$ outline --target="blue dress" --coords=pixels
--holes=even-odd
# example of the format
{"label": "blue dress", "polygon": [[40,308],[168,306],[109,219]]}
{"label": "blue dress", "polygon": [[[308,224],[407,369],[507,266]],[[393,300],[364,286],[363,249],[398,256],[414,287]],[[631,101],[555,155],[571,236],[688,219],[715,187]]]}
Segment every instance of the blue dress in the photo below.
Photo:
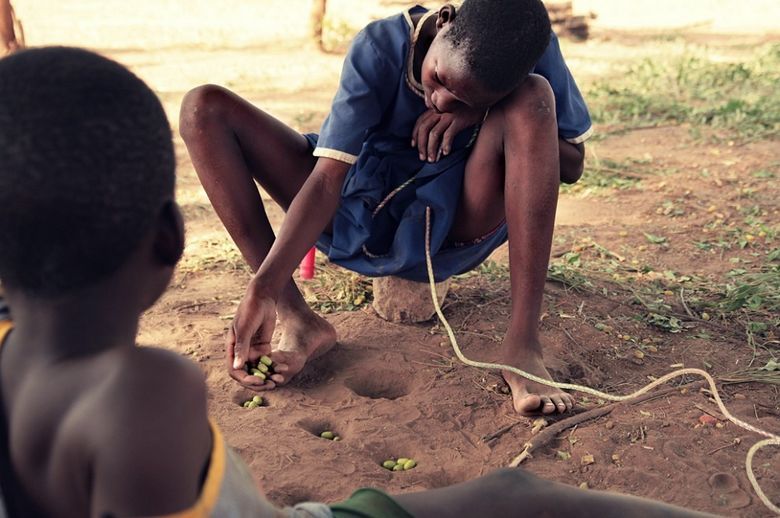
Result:
{"label": "blue dress", "polygon": [[[344,62],[339,87],[328,115],[319,134],[306,134],[315,156],[332,158],[353,164],[346,176],[339,206],[333,220],[333,234],[320,236],[316,246],[334,263],[364,275],[373,276],[393,275],[420,282],[428,281],[425,260],[425,210],[431,208],[431,252],[437,281],[471,270],[487,258],[508,236],[506,223],[480,240],[465,244],[450,243],[447,239],[457,208],[471,142],[478,128],[467,128],[455,137],[450,154],[433,163],[420,161],[417,149],[410,146],[413,127],[417,119],[426,110],[422,87],[413,75],[411,66],[414,29],[411,15],[427,11],[418,5],[396,16],[372,22],[354,38]],[[548,79],[555,95],[559,135],[573,143],[583,142],[590,134],[591,124],[586,105],[562,58],[554,33],[549,45],[534,71]]]}

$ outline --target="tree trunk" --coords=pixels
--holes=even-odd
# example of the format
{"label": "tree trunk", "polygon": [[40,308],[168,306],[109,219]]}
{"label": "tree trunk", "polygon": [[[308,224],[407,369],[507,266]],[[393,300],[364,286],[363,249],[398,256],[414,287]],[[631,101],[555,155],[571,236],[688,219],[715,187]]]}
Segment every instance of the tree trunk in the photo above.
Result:
{"label": "tree trunk", "polygon": [[323,44],[322,34],[324,17],[326,12],[326,8],[327,0],[312,0],[310,15],[310,35],[313,40],[321,51],[325,51]]}

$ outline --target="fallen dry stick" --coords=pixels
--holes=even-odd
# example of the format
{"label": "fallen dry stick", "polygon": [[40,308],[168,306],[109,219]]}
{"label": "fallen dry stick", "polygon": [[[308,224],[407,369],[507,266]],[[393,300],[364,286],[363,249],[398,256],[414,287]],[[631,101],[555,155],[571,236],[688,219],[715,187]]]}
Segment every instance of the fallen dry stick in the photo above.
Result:
{"label": "fallen dry stick", "polygon": [[705,379],[676,387],[671,387],[651,393],[645,394],[633,399],[614,403],[589,410],[560,421],[548,426],[526,443],[523,451],[510,463],[510,467],[515,467],[531,456],[532,451],[544,447],[557,437],[561,432],[581,423],[607,415],[620,406],[633,405],[653,399],[659,398],[671,393],[678,392],[683,389],[694,389],[706,385]]}

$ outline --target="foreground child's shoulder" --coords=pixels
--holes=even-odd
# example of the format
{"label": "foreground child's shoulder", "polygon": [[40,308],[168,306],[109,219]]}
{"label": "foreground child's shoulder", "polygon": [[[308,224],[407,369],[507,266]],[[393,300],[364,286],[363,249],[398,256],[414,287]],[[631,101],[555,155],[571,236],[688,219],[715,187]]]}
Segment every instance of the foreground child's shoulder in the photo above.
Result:
{"label": "foreground child's shoulder", "polygon": [[[212,440],[207,416],[205,380],[197,366],[173,353],[155,348],[138,348],[122,353],[121,368],[113,374],[110,388],[102,404],[104,412],[98,425],[102,430],[100,444],[93,466],[96,483],[94,499],[99,511],[119,515],[157,515],[181,510],[192,504],[198,496],[201,477],[209,459]],[[148,495],[142,502],[137,499],[138,494]]]}
{"label": "foreground child's shoulder", "polygon": [[197,365],[173,352],[153,347],[135,347],[135,348],[118,353],[115,370],[109,378],[106,397],[121,403],[123,408],[146,413],[155,411],[161,406],[177,401],[181,404],[205,405],[206,392],[205,377]]}
{"label": "foreground child's shoulder", "polygon": [[[207,410],[206,406],[207,392],[204,374],[195,364],[172,352],[163,349],[150,347],[136,347],[131,350],[124,351],[106,392],[104,404],[108,413],[113,415],[115,426],[124,430],[137,425],[138,421],[154,422],[154,427],[172,429],[191,426],[197,423],[202,427],[207,425]],[[134,440],[144,440],[134,436]]]}

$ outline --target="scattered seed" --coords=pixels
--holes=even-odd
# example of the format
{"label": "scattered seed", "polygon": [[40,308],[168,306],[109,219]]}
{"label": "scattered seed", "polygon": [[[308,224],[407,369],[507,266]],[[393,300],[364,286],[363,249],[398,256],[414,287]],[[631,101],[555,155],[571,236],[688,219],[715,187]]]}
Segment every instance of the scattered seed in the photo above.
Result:
{"label": "scattered seed", "polygon": [[393,460],[387,460],[383,462],[382,465],[385,469],[391,470],[395,467],[397,463]]}
{"label": "scattered seed", "polygon": [[331,431],[323,431],[320,435],[320,437],[325,439],[332,440],[335,438],[335,434]]}
{"label": "scattered seed", "polygon": [[403,465],[403,469],[405,470],[409,470],[413,469],[417,465],[416,461],[412,459],[408,459]]}

